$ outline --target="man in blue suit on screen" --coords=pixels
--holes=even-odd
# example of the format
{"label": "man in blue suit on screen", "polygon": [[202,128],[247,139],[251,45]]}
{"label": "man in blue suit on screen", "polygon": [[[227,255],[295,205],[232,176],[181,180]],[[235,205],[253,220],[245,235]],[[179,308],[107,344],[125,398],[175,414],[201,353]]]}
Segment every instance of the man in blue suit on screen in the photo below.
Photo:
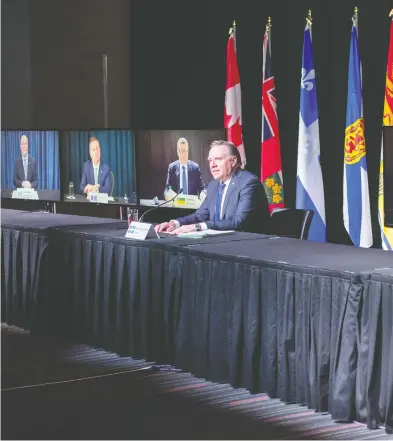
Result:
{"label": "man in blue suit on screen", "polygon": [[179,159],[171,163],[168,168],[166,184],[166,190],[170,186],[176,194],[180,188],[183,188],[183,194],[187,195],[198,195],[205,189],[205,185],[202,176],[199,165],[189,159],[189,146],[187,140],[184,138],[180,138],[177,143],[177,153]]}
{"label": "man in blue suit on screen", "polygon": [[262,233],[269,233],[271,220],[266,196],[263,186],[257,176],[247,171],[241,169],[241,158],[238,150],[233,143],[226,141],[215,141],[211,144],[208,158],[210,169],[214,179],[208,184],[206,197],[201,206],[196,212],[187,216],[159,224],[155,228],[157,232],[165,231],[175,234],[211,229],[220,230],[232,230]]}
{"label": "man in blue suit on screen", "polygon": [[88,194],[92,192],[97,192],[110,194],[111,188],[111,182],[110,169],[109,165],[101,162],[101,154],[99,140],[95,137],[91,137],[89,140],[89,152],[91,159],[83,164],[82,175],[80,185],[80,189],[82,193]]}
{"label": "man in blue suit on screen", "polygon": [[13,183],[16,188],[32,188],[37,189],[38,185],[38,179],[37,175],[36,162],[34,158],[28,154],[28,139],[26,135],[22,135],[20,142],[20,147],[21,155],[16,158],[14,166],[14,170]]}

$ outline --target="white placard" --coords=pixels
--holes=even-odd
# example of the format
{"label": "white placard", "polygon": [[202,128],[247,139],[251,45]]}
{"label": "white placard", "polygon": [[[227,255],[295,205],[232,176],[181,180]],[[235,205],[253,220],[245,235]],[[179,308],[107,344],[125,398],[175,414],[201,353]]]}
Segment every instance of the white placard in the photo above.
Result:
{"label": "white placard", "polygon": [[37,191],[35,189],[31,188],[19,188],[15,190],[14,190],[12,194],[12,198],[14,199],[35,200],[39,200],[39,196]]}
{"label": "white placard", "polygon": [[89,198],[90,202],[97,203],[108,204],[109,200],[109,198],[107,193],[92,192],[90,193],[89,194]]}
{"label": "white placard", "polygon": [[159,237],[155,230],[153,225],[149,223],[137,222],[131,222],[131,223],[125,235],[126,238],[137,240],[144,240],[150,238],[159,238]]}

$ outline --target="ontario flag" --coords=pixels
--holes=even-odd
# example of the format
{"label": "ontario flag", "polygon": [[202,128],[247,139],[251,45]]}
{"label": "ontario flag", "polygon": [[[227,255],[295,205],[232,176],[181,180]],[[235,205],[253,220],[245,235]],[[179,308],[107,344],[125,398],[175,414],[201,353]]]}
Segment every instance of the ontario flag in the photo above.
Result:
{"label": "ontario flag", "polygon": [[224,126],[227,130],[227,140],[235,144],[239,151],[242,161],[242,167],[244,167],[246,163],[245,149],[243,144],[242,125],[241,92],[240,78],[237,60],[236,46],[235,21],[229,32],[229,37],[227,45],[227,66],[226,89],[225,98],[224,121]]}
{"label": "ontario flag", "polygon": [[270,19],[269,20],[263,40],[263,58],[262,81],[262,119],[261,154],[261,180],[264,186],[268,200],[270,212],[277,208],[284,208],[284,200],[282,167],[280,145],[279,130],[275,92],[275,83],[272,71],[271,54],[271,42]]}
{"label": "ontario flag", "polygon": [[[390,13],[391,20],[390,27],[390,34],[388,54],[386,76],[385,94],[383,116],[383,126],[393,126],[393,9]],[[380,164],[379,182],[378,205],[378,217],[380,226],[382,243],[382,249],[393,251],[393,228],[389,228],[384,225],[384,171],[383,154],[384,146],[382,141]]]}

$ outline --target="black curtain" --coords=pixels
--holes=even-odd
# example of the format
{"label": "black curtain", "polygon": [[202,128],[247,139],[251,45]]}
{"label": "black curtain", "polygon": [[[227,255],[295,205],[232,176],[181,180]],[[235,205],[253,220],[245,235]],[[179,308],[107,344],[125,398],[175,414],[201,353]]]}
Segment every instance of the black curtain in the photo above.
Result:
{"label": "black curtain", "polygon": [[272,17],[272,59],[276,83],[286,202],[294,207],[298,133],[301,56],[303,34],[307,12],[311,8],[314,21],[313,40],[318,99],[321,143],[321,157],[324,177],[328,241],[350,243],[343,225],[342,206],[342,179],[349,45],[353,8],[356,4],[359,10],[359,42],[363,68],[363,96],[368,167],[374,239],[374,246],[380,246],[380,236],[377,218],[377,197],[382,118],[389,31],[389,12],[392,4],[386,0],[360,0],[355,3],[348,0],[314,1],[268,0],[262,2],[227,0],[188,2],[147,0],[133,2],[131,14],[132,74],[132,122],[134,127],[184,129],[222,127],[225,86],[225,61],[228,30],[234,19],[237,23],[237,44],[243,103],[243,130],[249,170],[259,175],[260,152],[262,40],[268,15]]}

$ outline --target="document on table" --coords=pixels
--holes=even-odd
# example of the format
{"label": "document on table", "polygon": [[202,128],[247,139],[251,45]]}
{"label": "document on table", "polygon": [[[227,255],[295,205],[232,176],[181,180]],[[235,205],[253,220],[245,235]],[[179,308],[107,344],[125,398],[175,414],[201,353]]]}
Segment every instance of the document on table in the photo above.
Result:
{"label": "document on table", "polygon": [[199,238],[215,236],[229,234],[234,234],[236,230],[224,230],[224,231],[208,229],[203,231],[195,232],[181,233],[177,235],[177,237],[194,238]]}

